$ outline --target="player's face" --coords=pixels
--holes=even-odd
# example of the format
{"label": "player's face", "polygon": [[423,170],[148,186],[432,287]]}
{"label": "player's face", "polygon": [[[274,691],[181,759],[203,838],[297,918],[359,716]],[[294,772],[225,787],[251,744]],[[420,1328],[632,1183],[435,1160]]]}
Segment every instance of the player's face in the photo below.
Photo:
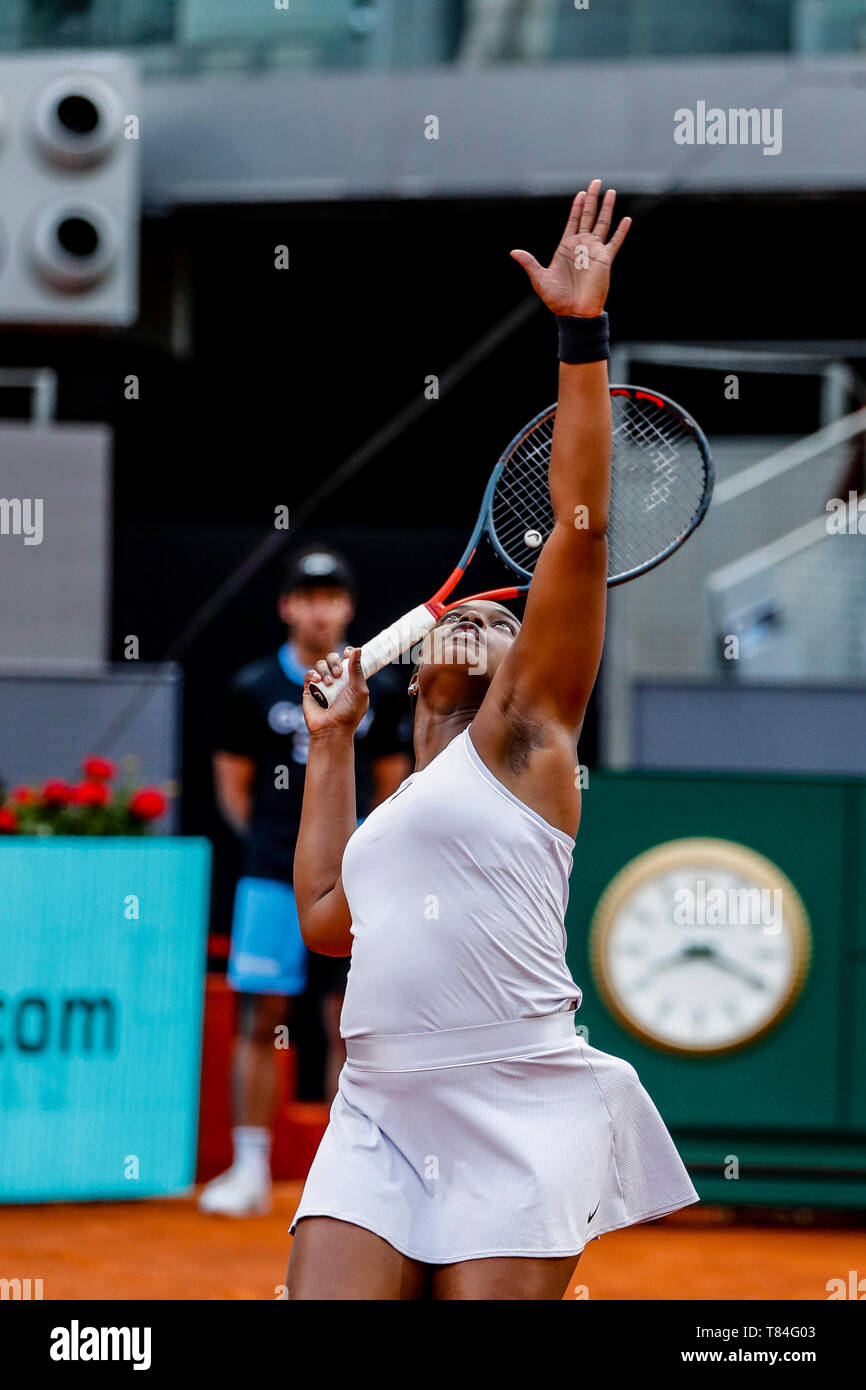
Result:
{"label": "player's face", "polygon": [[444,677],[451,680],[468,703],[479,705],[493,676],[510,649],[520,629],[519,620],[504,606],[488,600],[460,604],[442,618],[424,641],[418,669],[418,692],[423,695],[425,688],[431,689],[430,682]]}
{"label": "player's face", "polygon": [[344,589],[334,586],[323,586],[318,588],[300,589],[281,597],[279,607],[280,618],[287,624],[291,640],[306,651],[314,650],[324,655],[331,651],[341,651],[345,644],[346,630],[354,612],[354,605],[351,595]]}

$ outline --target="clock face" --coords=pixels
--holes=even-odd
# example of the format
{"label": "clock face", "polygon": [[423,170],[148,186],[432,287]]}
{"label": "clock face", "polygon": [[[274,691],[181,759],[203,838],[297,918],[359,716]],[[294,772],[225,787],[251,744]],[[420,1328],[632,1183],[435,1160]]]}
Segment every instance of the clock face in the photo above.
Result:
{"label": "clock face", "polygon": [[595,983],[611,1011],[629,1031],[663,1050],[693,1054],[714,1054],[745,1046],[776,1025],[792,1006],[804,983],[811,951],[808,917],[793,883],[771,861],[739,844],[719,839],[684,839],[663,844],[637,857],[616,876],[598,904],[590,930],[590,956]]}

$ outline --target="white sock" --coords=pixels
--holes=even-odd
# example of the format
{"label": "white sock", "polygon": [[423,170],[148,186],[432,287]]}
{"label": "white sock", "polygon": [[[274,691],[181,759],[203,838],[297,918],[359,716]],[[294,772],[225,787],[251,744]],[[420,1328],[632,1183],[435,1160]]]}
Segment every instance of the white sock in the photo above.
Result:
{"label": "white sock", "polygon": [[264,1183],[270,1184],[270,1155],[272,1136],[268,1128],[251,1126],[237,1126],[232,1129],[233,1153],[233,1167],[255,1176]]}

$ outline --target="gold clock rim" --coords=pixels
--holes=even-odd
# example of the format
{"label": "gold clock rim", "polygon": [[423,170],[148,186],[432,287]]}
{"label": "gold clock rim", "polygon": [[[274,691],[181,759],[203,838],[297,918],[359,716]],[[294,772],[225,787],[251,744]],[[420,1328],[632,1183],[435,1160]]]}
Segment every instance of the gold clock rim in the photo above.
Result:
{"label": "gold clock rim", "polygon": [[[790,1012],[802,992],[812,958],[812,936],[810,920],[801,895],[791,879],[768,857],[742,843],[717,837],[686,837],[661,843],[637,854],[615,874],[600,897],[591,918],[588,936],[588,950],[591,973],[599,993],[611,1013],[624,1029],[651,1047],[672,1055],[700,1058],[714,1058],[749,1047],[781,1023]],[[784,998],[770,1017],[734,1042],[708,1047],[675,1044],[661,1038],[634,1021],[620,1004],[607,969],[605,949],[615,917],[623,904],[639,884],[681,861],[685,854],[690,858],[701,855],[713,866],[736,869],[742,873],[744,860],[758,881],[769,878],[773,887],[781,886],[786,895],[786,917],[792,933],[794,952],[790,977]]]}

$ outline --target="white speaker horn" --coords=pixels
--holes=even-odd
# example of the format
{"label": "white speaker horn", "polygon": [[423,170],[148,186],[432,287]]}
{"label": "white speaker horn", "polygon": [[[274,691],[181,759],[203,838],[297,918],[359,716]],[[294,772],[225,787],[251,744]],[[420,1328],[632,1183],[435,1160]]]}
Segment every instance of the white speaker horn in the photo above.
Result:
{"label": "white speaker horn", "polygon": [[94,75],[72,73],[52,82],[37,98],[34,113],[34,128],[36,140],[43,157],[59,167],[69,169],[87,169],[103,162],[114,152],[122,133],[123,114],[116,93],[111,86]]}
{"label": "white speaker horn", "polygon": [[51,286],[68,294],[91,289],[105,278],[116,261],[120,244],[117,223],[107,208],[87,199],[59,199],[40,209],[34,224],[31,251],[36,272]]}

